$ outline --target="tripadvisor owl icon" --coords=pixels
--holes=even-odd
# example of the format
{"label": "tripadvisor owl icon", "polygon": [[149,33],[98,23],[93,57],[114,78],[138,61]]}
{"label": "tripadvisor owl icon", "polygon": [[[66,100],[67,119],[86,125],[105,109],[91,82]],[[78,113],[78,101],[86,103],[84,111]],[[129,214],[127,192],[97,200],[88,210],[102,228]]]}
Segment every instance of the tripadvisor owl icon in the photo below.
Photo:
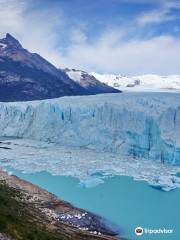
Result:
{"label": "tripadvisor owl icon", "polygon": [[143,228],[141,227],[136,227],[135,230],[135,234],[139,236],[143,235]]}

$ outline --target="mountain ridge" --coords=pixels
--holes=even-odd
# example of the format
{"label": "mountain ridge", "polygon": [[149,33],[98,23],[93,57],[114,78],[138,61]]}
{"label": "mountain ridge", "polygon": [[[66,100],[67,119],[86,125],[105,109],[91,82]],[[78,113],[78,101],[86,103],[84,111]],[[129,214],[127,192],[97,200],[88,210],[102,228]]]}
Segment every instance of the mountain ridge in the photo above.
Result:
{"label": "mountain ridge", "polygon": [[[109,93],[116,92],[120,92],[117,90],[107,86],[107,91],[103,89],[97,87],[96,91],[93,92],[74,81],[67,75],[65,71],[57,68],[52,64],[38,54],[36,53],[32,53],[22,47],[18,40],[8,33],[7,33],[5,38],[0,39],[0,101],[8,102],[9,101],[26,101],[47,99],[60,97],[65,96],[87,95],[107,92]],[[99,82],[99,85],[103,84]]]}
{"label": "mountain ridge", "polygon": [[73,80],[92,94],[96,94],[101,92],[106,93],[112,92],[116,93],[110,85],[108,88],[108,85],[100,81],[92,75],[87,72],[82,70],[72,69],[67,68],[63,70],[65,71],[65,73]]}

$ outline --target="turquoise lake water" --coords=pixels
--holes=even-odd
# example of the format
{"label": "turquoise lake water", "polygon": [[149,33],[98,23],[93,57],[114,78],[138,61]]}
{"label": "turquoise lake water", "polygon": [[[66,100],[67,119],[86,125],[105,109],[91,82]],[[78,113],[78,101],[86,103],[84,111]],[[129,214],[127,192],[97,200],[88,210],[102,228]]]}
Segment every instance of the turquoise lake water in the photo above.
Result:
{"label": "turquoise lake water", "polygon": [[[86,209],[101,215],[115,223],[119,226],[122,231],[124,236],[134,240],[138,239],[149,240],[153,239],[156,240],[180,240],[180,188],[169,192],[165,192],[152,188],[143,182],[135,181],[129,177],[116,176],[112,178],[107,179],[105,183],[92,188],[86,188],[79,184],[78,179],[70,177],[54,176],[46,172],[43,172],[31,174],[25,174],[17,170],[13,170],[14,174],[22,178],[40,186],[55,194],[62,199],[70,202],[78,207]],[[174,229],[174,234],[161,234],[155,235],[145,234],[142,236],[135,236],[134,229],[139,226],[144,228],[157,229],[161,228]]]}

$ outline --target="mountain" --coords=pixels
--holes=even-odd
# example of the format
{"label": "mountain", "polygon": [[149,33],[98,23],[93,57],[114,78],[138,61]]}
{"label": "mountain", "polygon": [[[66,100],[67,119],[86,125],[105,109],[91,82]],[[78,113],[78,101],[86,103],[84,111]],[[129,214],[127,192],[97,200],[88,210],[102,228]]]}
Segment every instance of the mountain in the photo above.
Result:
{"label": "mountain", "polygon": [[90,73],[90,74],[100,81],[110,86],[120,90],[137,91],[163,91],[180,90],[180,77],[179,75],[175,75],[163,76],[150,74],[148,75],[133,76],[131,77],[119,75],[111,74],[99,74],[94,72]]}
{"label": "mountain", "polygon": [[[35,53],[31,53],[27,50],[23,48],[21,44],[15,38],[8,33],[4,39],[0,39],[0,101],[19,101],[38,100],[50,98],[55,98],[63,96],[80,95],[88,95],[93,93],[87,89],[83,87],[78,83],[69,78],[69,76],[62,70],[57,68],[39,55]],[[101,89],[97,93],[103,93],[108,92]],[[116,91],[109,87],[109,92]]]}
{"label": "mountain", "polygon": [[84,71],[73,69],[66,68],[65,70],[64,70],[69,77],[76,82],[82,87],[86,89],[89,93],[93,94],[104,93],[115,93],[119,92],[114,88],[110,86],[109,86],[102,82],[98,80],[92,75]]}

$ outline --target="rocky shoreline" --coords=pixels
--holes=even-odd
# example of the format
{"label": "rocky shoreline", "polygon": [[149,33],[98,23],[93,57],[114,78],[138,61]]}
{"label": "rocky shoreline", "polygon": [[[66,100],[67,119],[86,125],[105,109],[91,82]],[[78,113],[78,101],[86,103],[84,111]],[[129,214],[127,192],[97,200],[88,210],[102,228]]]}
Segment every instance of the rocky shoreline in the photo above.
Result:
{"label": "rocky shoreline", "polygon": [[[37,224],[45,226],[48,231],[56,232],[56,234],[63,234],[64,238],[56,238],[59,239],[96,239],[113,240],[122,239],[117,236],[118,233],[106,226],[104,219],[94,214],[84,210],[76,208],[70,204],[57,198],[56,196],[39,187],[32,184],[13,175],[10,175],[6,172],[1,169],[0,172],[0,184],[4,184],[9,188],[18,191],[22,196],[16,200],[21,203],[24,204],[26,209],[30,210],[34,220]],[[1,234],[0,239],[8,239],[2,236]]]}

